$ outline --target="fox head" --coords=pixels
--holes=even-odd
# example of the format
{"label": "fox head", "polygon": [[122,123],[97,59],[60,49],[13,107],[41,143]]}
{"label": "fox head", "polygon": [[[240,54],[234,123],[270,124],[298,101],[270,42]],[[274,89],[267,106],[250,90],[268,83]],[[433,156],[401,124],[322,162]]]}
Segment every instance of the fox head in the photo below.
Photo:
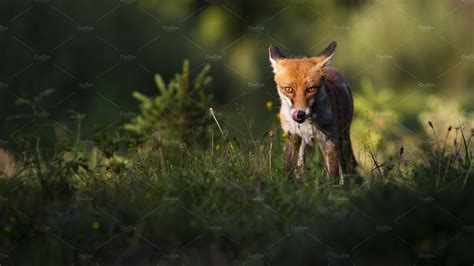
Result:
{"label": "fox head", "polygon": [[269,57],[273,68],[274,76],[278,91],[283,105],[288,109],[293,120],[299,123],[303,123],[310,114],[313,106],[319,93],[321,92],[325,75],[325,67],[329,65],[334,54],[337,45],[334,40],[327,48],[314,57],[296,58],[288,58],[284,56],[278,48],[272,45],[269,49]]}

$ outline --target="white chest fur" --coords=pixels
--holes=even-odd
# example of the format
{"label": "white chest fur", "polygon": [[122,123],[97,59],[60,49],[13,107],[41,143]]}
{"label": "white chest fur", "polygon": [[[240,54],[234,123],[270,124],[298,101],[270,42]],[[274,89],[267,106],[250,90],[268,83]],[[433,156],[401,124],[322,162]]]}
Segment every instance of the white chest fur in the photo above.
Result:
{"label": "white chest fur", "polygon": [[302,123],[298,123],[291,118],[290,110],[285,110],[285,106],[282,106],[282,108],[281,115],[285,116],[282,120],[281,118],[282,126],[283,130],[288,132],[291,134],[300,136],[304,141],[304,142],[309,144],[312,143],[312,140],[315,136],[317,129],[315,125],[311,123],[312,122],[308,119]]}

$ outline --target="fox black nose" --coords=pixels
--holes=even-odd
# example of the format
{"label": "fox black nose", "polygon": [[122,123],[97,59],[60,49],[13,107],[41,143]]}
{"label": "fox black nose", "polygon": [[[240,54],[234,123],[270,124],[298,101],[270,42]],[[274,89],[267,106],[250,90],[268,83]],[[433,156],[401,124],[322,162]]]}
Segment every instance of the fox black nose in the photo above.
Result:
{"label": "fox black nose", "polygon": [[303,111],[298,111],[297,114],[297,119],[301,120],[305,118],[306,113]]}
{"label": "fox black nose", "polygon": [[306,112],[297,110],[295,110],[292,115],[293,120],[294,120],[299,123],[301,123],[305,121],[306,117]]}

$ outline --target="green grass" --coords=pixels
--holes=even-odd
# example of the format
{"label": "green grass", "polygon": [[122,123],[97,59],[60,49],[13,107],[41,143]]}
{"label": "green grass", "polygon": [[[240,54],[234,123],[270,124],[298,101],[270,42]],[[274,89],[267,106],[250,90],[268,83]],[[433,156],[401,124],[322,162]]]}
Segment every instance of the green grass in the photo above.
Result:
{"label": "green grass", "polygon": [[304,181],[288,180],[282,170],[281,139],[278,135],[251,143],[224,138],[217,129],[209,132],[209,142],[202,144],[186,145],[157,138],[140,145],[113,134],[93,142],[74,142],[58,146],[54,153],[36,148],[27,160],[18,164],[16,176],[0,178],[0,264],[5,265],[238,265],[320,265],[324,264],[339,265],[450,265],[473,264],[471,248],[474,242],[473,185],[472,161],[467,161],[470,155],[470,138],[458,145],[441,150],[434,146],[423,155],[425,160],[407,161],[401,158],[386,162],[378,162],[379,169],[361,170],[365,178],[363,186],[349,185],[339,186],[336,181],[327,182],[317,153],[309,160],[313,162]]}
{"label": "green grass", "polygon": [[[239,107],[235,115],[243,119],[249,138],[235,138],[227,130],[222,115],[206,109],[211,98],[204,89],[209,82],[208,67],[204,67],[194,80],[190,80],[189,63],[184,62],[182,73],[166,84],[160,76],[156,77],[159,94],[152,96],[144,96],[136,92],[141,103],[131,122],[114,129],[82,126],[86,116],[71,110],[75,131],[64,124],[43,123],[1,142],[0,159],[0,265],[284,265],[471,265],[474,261],[471,250],[474,240],[472,137],[458,127],[441,136],[430,121],[431,138],[424,138],[419,148],[408,145],[395,154],[379,153],[381,145],[395,147],[389,136],[375,146],[366,144],[366,150],[355,153],[370,159],[362,163],[359,172],[364,179],[363,185],[355,185],[349,178],[341,186],[339,180],[325,180],[324,166],[318,152],[308,154],[309,167],[304,180],[292,180],[283,172],[283,134],[278,130],[270,131],[261,138],[253,137],[245,115]],[[44,98],[53,92],[48,90],[30,100],[24,99],[17,104],[27,110],[47,110]],[[22,115],[16,115],[7,121],[21,124]],[[272,111],[272,104],[267,104],[267,111]],[[192,116],[187,112],[193,105]]]}

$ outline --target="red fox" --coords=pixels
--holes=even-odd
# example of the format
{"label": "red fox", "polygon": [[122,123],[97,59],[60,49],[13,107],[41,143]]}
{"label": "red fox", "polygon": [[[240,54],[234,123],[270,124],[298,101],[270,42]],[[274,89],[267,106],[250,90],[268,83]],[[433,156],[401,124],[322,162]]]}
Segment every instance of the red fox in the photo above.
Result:
{"label": "red fox", "polygon": [[272,45],[269,49],[270,60],[273,70],[278,93],[281,99],[281,106],[279,115],[283,131],[289,133],[285,143],[284,162],[284,169],[293,174],[296,169],[296,178],[300,178],[304,171],[306,146],[314,144],[315,138],[319,140],[319,144],[326,167],[328,179],[339,177],[339,168],[340,166],[344,175],[357,177],[355,181],[359,183],[360,179],[356,172],[357,163],[353,153],[350,136],[350,127],[353,115],[353,100],[350,86],[340,71],[333,67],[329,66],[337,45],[334,40],[327,48],[314,57],[296,58],[286,58],[279,49]]}

